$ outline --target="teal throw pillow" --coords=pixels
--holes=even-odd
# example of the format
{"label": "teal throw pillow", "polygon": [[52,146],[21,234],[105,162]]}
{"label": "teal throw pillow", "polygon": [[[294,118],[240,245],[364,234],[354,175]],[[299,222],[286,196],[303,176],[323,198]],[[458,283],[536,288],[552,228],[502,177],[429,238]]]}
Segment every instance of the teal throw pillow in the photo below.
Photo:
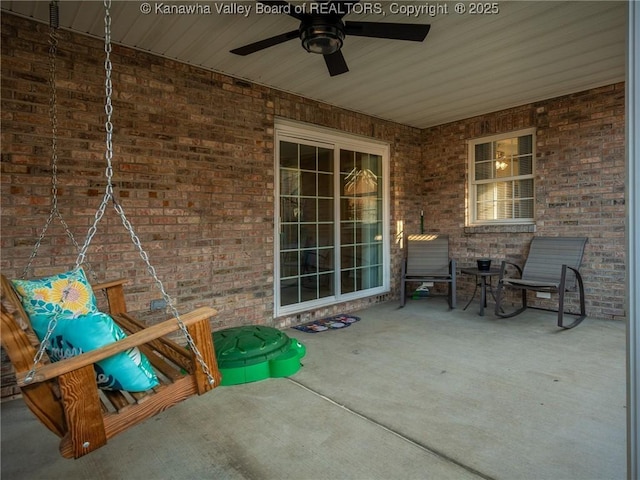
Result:
{"label": "teal throw pillow", "polygon": [[[57,322],[56,326],[51,335],[49,351],[52,361],[56,361],[99,348],[126,337],[125,332],[114,322],[110,316],[102,312],[95,312],[85,315],[81,315],[75,318],[63,318]],[[132,348],[96,363],[95,367],[98,386],[106,390],[123,390],[135,392],[148,390],[158,385],[158,380],[146,356],[142,354],[138,348]],[[38,331],[43,327],[47,325],[39,325]]]}

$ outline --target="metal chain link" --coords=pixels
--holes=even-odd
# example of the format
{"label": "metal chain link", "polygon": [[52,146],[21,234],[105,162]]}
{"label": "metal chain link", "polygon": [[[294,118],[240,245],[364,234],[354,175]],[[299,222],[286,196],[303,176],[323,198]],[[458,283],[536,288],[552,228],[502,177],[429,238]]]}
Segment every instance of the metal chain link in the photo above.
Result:
{"label": "metal chain link", "polygon": [[32,367],[27,373],[24,380],[24,384],[29,384],[34,380],[36,367],[43,357],[50,340],[50,338],[57,325],[59,316],[63,310],[69,293],[69,289],[72,284],[72,282],[70,278],[64,290],[63,288],[60,308],[52,317],[48,323],[47,330],[38,350],[35,354]]}
{"label": "metal chain link", "polygon": [[[51,207],[49,216],[35,244],[21,278],[26,278],[33,262],[37,256],[39,249],[49,227],[56,216],[78,252],[80,247],[58,209],[58,191],[57,162],[58,158],[57,141],[58,124],[57,107],[56,72],[56,59],[58,43],[57,31],[58,25],[58,9],[57,2],[53,1],[50,4],[49,62],[49,81],[50,89],[49,114],[52,132],[52,141],[51,166],[52,170]],[[34,357],[32,366],[25,378],[25,383],[30,383],[34,378],[36,366],[41,360],[48,346],[52,333],[57,325],[59,311],[49,321],[45,335]],[[64,288],[61,308],[63,308],[71,281],[65,289]]]}
{"label": "metal chain link", "polygon": [[80,267],[84,261],[88,247],[97,230],[97,226],[104,214],[108,203],[111,201],[123,224],[146,266],[148,272],[153,278],[157,287],[168,307],[177,321],[181,331],[211,385],[215,383],[213,376],[203,357],[174,305],[173,301],[166,291],[154,268],[151,264],[147,253],[142,246],[140,239],[136,234],[133,227],[127,218],[123,209],[114,197],[112,158],[113,160],[113,129],[112,116],[113,112],[112,97],[112,91],[111,32],[110,0],[104,0],[105,12],[104,22],[105,26],[105,91],[106,97],[105,104],[106,122],[105,120],[106,140],[105,158],[107,163],[106,172],[107,184],[104,197],[95,215],[94,221],[76,260],[76,269]]}
{"label": "metal chain link", "polygon": [[[51,14],[52,20],[49,37],[49,81],[50,89],[49,114],[52,132],[51,153],[52,182],[51,191],[51,208],[49,216],[35,244],[21,278],[26,278],[37,255],[42,242],[50,225],[56,216],[78,252],[80,248],[69,227],[59,211],[58,206],[58,144],[57,140],[58,126],[57,103],[56,76],[56,60],[58,41],[56,28],[58,27],[53,22],[54,14]],[[53,1],[50,8],[54,9],[57,8],[57,4]]]}
{"label": "metal chain link", "polygon": [[[112,51],[111,40],[111,31],[110,0],[104,0],[105,12],[105,80],[106,146],[105,157],[107,164],[105,173],[107,181],[106,190],[100,205],[94,216],[94,220],[89,230],[82,248],[73,240],[79,252],[76,261],[74,271],[78,270],[85,263],[87,251],[97,231],[97,227],[104,215],[109,201],[113,203],[115,209],[139,253],[163,298],[171,312],[178,322],[179,327],[210,385],[215,385],[215,380],[208,366],[174,305],[173,301],[166,291],[154,268],[151,264],[149,258],[131,224],[127,218],[123,209],[114,197],[112,160],[113,156],[113,125],[111,120],[113,111],[112,98],[112,65],[110,57]],[[57,325],[59,312],[53,316],[48,325],[46,334],[34,359],[34,363],[32,368],[25,377],[25,383],[30,383],[34,378],[36,365],[40,362],[53,331]],[[62,219],[57,209],[57,166],[53,170],[53,189],[54,199],[52,212],[38,241],[37,246],[41,243],[44,234],[56,213],[66,228],[66,224]],[[56,144],[57,118],[55,103],[55,63],[51,73],[52,92],[51,109],[54,134],[54,161],[57,157]],[[63,291],[61,310],[63,311],[71,281]],[[57,38],[50,50],[50,55],[54,59],[57,43]]]}

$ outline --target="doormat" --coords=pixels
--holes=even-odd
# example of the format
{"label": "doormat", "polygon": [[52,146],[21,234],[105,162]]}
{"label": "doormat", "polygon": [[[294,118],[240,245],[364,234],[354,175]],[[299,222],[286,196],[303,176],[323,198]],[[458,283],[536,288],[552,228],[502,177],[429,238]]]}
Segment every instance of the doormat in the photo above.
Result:
{"label": "doormat", "polygon": [[324,331],[345,328],[360,320],[360,318],[355,316],[341,314],[338,315],[310,322],[292,327],[292,328],[309,333],[316,333]]}

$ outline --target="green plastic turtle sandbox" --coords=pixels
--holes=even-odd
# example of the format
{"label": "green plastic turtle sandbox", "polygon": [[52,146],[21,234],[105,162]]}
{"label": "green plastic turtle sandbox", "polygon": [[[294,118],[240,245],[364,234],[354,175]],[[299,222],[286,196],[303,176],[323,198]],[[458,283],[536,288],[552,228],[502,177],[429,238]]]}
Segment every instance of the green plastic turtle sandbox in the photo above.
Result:
{"label": "green plastic turtle sandbox", "polygon": [[254,325],[228,328],[213,333],[214,346],[219,369],[222,375],[221,386],[227,386],[253,382],[271,378],[277,378],[290,376],[296,373],[301,367],[300,359],[305,355],[307,348],[296,339],[291,338],[283,332],[273,327],[259,326]]}

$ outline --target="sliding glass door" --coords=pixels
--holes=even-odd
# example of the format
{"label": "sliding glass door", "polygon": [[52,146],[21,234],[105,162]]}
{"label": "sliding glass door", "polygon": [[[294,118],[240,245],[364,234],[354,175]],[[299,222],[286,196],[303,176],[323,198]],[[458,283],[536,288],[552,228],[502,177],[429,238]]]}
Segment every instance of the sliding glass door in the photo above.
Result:
{"label": "sliding glass door", "polygon": [[294,131],[277,134],[276,160],[278,181],[276,267],[276,314],[285,314],[377,293],[388,289],[388,275],[385,275],[388,255],[388,234],[385,230],[386,201],[385,192],[385,148],[360,141],[360,145],[348,145],[338,137],[328,139],[323,135],[297,135]]}

